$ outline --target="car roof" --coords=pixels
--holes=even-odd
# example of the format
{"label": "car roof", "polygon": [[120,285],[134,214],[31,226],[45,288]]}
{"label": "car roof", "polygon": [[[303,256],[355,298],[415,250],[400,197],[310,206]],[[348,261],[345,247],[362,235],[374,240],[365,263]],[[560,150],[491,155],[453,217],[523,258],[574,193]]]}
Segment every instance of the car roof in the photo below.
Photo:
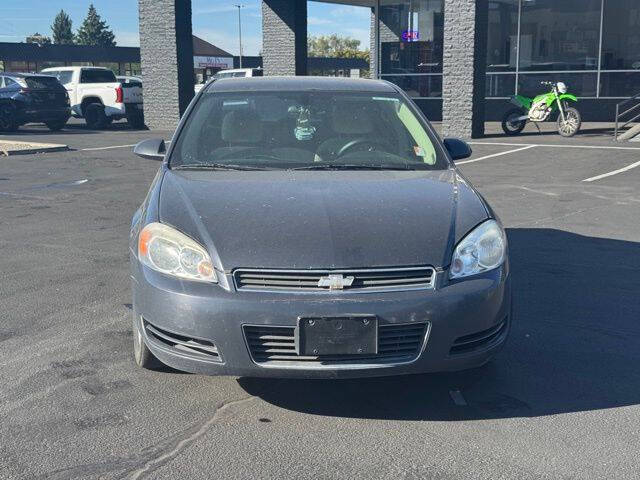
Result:
{"label": "car roof", "polygon": [[377,93],[396,93],[397,91],[391,83],[380,80],[358,79],[339,77],[306,77],[302,76],[288,77],[267,76],[263,77],[226,78],[217,79],[210,84],[208,91],[223,91],[227,92],[246,91],[276,91],[280,90],[299,91],[319,90],[324,91],[351,91]]}
{"label": "car roof", "polygon": [[19,78],[23,78],[44,77],[51,78],[52,76],[53,75],[42,74],[28,73],[18,72],[20,73],[4,72],[0,72],[0,75],[10,77]]}

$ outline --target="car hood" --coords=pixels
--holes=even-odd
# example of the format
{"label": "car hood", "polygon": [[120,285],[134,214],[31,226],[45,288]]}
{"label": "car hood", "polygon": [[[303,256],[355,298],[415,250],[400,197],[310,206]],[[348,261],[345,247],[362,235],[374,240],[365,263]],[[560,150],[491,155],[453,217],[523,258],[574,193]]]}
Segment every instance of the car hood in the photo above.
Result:
{"label": "car hood", "polygon": [[208,249],[217,268],[223,272],[236,268],[283,268],[300,269],[361,268],[395,266],[449,265],[453,247],[468,231],[488,217],[488,212],[483,200],[457,171],[451,169],[434,171],[167,171],[163,180],[159,201],[159,221],[173,226],[195,239]]}

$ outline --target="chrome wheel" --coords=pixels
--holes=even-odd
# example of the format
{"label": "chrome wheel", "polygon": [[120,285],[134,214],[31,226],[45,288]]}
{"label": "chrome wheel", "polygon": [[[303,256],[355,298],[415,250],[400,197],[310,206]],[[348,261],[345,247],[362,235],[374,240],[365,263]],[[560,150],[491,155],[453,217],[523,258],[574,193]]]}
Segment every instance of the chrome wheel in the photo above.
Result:
{"label": "chrome wheel", "polygon": [[574,108],[569,107],[565,108],[564,117],[564,121],[561,114],[558,118],[558,130],[561,135],[565,137],[571,137],[575,135],[579,130],[581,125],[581,120],[580,113]]}

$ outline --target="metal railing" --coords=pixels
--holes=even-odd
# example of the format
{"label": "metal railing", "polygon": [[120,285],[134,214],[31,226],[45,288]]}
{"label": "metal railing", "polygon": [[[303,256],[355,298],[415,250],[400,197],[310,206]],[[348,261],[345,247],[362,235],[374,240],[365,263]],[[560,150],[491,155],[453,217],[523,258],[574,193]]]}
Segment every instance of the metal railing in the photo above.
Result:
{"label": "metal railing", "polygon": [[[634,116],[626,121],[624,124],[620,125],[620,121],[625,121],[621,118],[635,111],[640,108],[640,92],[632,97],[616,105],[616,114],[615,127],[614,138],[617,142],[620,130],[623,129],[640,118],[640,113],[638,113]],[[635,105],[620,113],[620,108],[625,107],[632,102],[637,102]]]}

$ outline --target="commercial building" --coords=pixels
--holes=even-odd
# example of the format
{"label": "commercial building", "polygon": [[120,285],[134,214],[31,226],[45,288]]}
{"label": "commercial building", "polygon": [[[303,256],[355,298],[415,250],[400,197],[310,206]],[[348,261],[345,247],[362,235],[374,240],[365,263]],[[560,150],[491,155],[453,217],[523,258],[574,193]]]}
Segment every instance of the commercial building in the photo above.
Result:
{"label": "commercial building", "polygon": [[103,47],[49,44],[40,46],[36,44],[7,42],[0,42],[0,71],[32,73],[39,72],[45,68],[65,66],[97,66],[109,68],[119,75],[137,75],[141,74],[140,65],[140,48],[128,47]]}
{"label": "commercial building", "polygon": [[[373,76],[395,82],[411,95],[430,118],[443,121],[444,132],[467,137],[481,135],[485,119],[498,120],[509,105],[507,98],[516,93],[534,95],[543,91],[539,81],[564,81],[572,92],[580,97],[580,109],[585,120],[613,121],[616,102],[640,92],[640,2],[636,0],[325,0],[325,2],[364,6],[371,9],[371,69]],[[191,0],[139,0],[143,71],[146,62],[151,65],[164,64],[162,71],[173,67],[172,73],[161,78],[150,70],[145,85],[175,85],[176,98],[173,107],[157,116],[158,126],[174,122],[192,94],[188,88],[180,89],[179,85],[189,80],[179,75],[180,67],[191,55],[182,48],[191,34]],[[307,0],[263,0],[263,61],[266,75],[305,74],[309,71],[306,42],[307,36]],[[156,117],[147,114],[153,124]]]}

